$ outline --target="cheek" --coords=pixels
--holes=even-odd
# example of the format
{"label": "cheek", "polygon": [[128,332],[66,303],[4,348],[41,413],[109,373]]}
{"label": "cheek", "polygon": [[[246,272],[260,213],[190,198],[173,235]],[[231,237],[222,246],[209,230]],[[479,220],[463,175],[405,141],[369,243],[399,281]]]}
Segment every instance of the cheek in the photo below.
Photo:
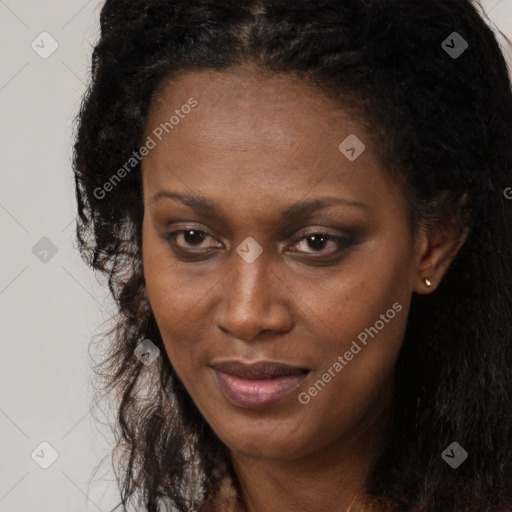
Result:
{"label": "cheek", "polygon": [[401,346],[406,325],[408,306],[403,300],[391,301],[381,295],[379,300],[375,299],[364,308],[362,302],[359,303],[360,309],[354,311],[341,308],[330,326],[329,332],[338,332],[338,337],[330,335],[332,343],[318,344],[317,349],[321,364],[302,389],[298,398],[303,409],[301,413],[303,437],[310,440],[304,443],[311,449],[318,447],[327,440],[333,440],[339,436],[341,432],[364,429],[388,405],[392,390],[393,369]]}
{"label": "cheek", "polygon": [[[318,317],[326,333],[337,333],[338,344],[333,345],[330,349],[339,352],[363,331],[378,322],[379,336],[395,338],[398,333],[402,332],[405,323],[406,313],[411,293],[408,269],[411,264],[411,257],[405,247],[397,247],[393,250],[386,250],[385,244],[379,241],[370,244],[362,250],[352,255],[350,260],[337,271],[315,288],[306,285],[300,294],[303,300],[309,304],[311,312]],[[403,310],[399,313],[392,308],[395,303],[399,303]]]}
{"label": "cheek", "polygon": [[179,361],[186,359],[187,351],[183,350],[189,343],[179,343],[182,338],[182,330],[186,330],[188,318],[201,299],[200,290],[193,286],[194,281],[181,271],[178,261],[170,256],[170,249],[166,242],[153,232],[143,223],[143,268],[148,299],[171,362],[179,367]]}
{"label": "cheek", "polygon": [[381,391],[384,382],[389,380],[399,353],[406,327],[411,293],[407,270],[412,262],[407,247],[396,244],[390,251],[383,242],[381,247],[368,247],[358,255],[350,269],[327,281],[321,286],[321,294],[308,296],[309,303],[322,305],[315,312],[321,323],[324,341],[317,343],[315,348],[321,362],[306,392],[304,402],[310,398],[314,408],[331,403],[336,405],[326,410],[329,417],[342,421],[347,413],[356,417],[364,411]]}

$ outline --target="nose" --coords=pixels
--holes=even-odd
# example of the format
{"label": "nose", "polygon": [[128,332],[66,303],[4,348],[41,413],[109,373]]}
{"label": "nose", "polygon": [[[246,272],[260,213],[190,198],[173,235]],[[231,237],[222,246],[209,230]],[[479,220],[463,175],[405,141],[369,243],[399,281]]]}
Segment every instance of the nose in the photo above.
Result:
{"label": "nose", "polygon": [[264,251],[257,259],[249,263],[234,252],[233,256],[234,266],[223,281],[222,298],[221,304],[216,313],[216,324],[224,333],[241,340],[251,341],[265,337],[270,337],[288,332],[293,327],[293,318],[291,310],[291,303],[292,293],[284,278],[277,274],[276,265],[272,265],[273,255]]}

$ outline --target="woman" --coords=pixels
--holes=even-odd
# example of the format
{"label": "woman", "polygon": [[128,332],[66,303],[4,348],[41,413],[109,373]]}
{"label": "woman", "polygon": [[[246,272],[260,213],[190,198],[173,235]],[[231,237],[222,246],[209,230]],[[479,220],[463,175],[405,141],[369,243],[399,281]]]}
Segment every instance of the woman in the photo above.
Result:
{"label": "woman", "polygon": [[96,369],[106,381],[105,391],[118,398],[118,468],[123,505],[136,504],[136,510],[223,511],[477,512],[510,510],[512,328],[511,203],[508,192],[512,184],[512,96],[505,61],[495,38],[474,5],[464,0],[211,1],[108,0],[101,11],[101,37],[93,52],[92,80],[79,115],[74,163],[79,214],[77,233],[82,255],[93,268],[106,274],[119,310],[107,359]]}

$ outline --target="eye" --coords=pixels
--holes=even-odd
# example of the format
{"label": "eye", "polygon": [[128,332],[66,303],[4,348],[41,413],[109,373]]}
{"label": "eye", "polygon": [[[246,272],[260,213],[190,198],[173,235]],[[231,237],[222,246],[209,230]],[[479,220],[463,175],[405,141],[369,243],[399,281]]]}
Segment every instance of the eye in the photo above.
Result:
{"label": "eye", "polygon": [[[353,242],[351,238],[347,236],[335,235],[319,232],[315,232],[302,236],[293,243],[292,247],[303,245],[304,249],[311,248],[312,252],[305,250],[300,250],[297,252],[302,252],[309,254],[321,253],[323,255],[333,255],[349,247]],[[329,245],[333,246],[333,250],[328,251],[323,250]]]}
{"label": "eye", "polygon": [[[185,250],[196,248],[203,249],[203,242],[208,238],[212,238],[209,234],[203,231],[195,229],[182,229],[167,233],[164,237],[172,247]],[[179,243],[180,240],[183,243]]]}
{"label": "eye", "polygon": [[[303,250],[293,251],[305,254],[319,254],[319,257],[334,256],[346,249],[354,243],[354,237],[349,235],[335,235],[319,231],[307,234],[295,239],[290,247],[293,248],[303,246]],[[208,239],[214,240],[214,238],[205,231],[189,228],[174,231],[167,233],[163,237],[177,254],[184,257],[191,256],[199,256],[220,247],[218,244],[206,245]],[[330,250],[324,250],[329,246],[333,248]]]}

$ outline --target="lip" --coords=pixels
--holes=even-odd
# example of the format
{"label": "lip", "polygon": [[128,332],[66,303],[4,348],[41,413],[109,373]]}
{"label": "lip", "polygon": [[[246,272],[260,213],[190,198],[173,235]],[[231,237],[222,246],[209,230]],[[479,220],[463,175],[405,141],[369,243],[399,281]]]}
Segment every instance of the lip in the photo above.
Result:
{"label": "lip", "polygon": [[282,400],[299,386],[309,372],[309,369],[268,361],[264,361],[248,364],[237,361],[229,361],[212,365],[215,374],[216,380],[224,395],[231,403],[241,408],[260,409],[276,404]]}

